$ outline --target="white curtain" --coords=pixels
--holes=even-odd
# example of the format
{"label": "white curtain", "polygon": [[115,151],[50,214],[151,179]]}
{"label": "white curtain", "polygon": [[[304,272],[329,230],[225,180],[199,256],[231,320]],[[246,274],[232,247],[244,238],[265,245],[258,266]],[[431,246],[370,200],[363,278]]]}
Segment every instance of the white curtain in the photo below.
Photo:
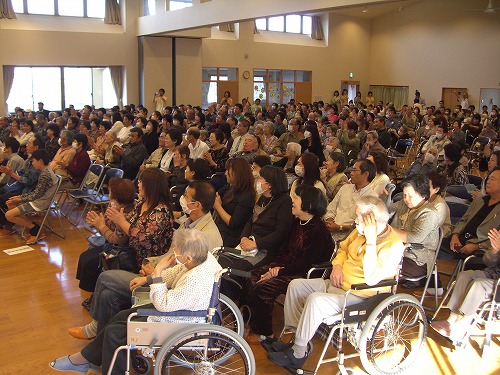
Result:
{"label": "white curtain", "polygon": [[4,91],[4,95],[6,112],[8,113],[9,111],[7,103],[8,97],[9,97],[13,82],[14,78],[14,72],[15,68],[14,66],[10,66],[4,65],[3,68]]}
{"label": "white curtain", "polygon": [[317,40],[322,40],[324,39],[324,35],[320,16],[314,16],[312,17],[311,28],[311,38]]}
{"label": "white curtain", "polygon": [[234,23],[222,23],[224,24],[219,24],[219,30],[221,31],[230,32],[234,32],[235,30]]}
{"label": "white curtain", "polygon": [[119,108],[120,107],[121,109],[123,105],[123,67],[121,66],[110,66],[110,73],[113,86],[117,99]]}
{"label": "white curtain", "polygon": [[11,0],[0,0],[0,19],[15,19],[17,18],[15,12],[14,12]]}
{"label": "white curtain", "polygon": [[390,102],[394,102],[394,106],[396,110],[400,110],[403,105],[408,105],[409,86],[399,86],[377,85],[370,85],[370,91],[372,91],[374,97],[376,102],[383,101],[384,104]]}
{"label": "white curtain", "polygon": [[105,0],[105,12],[104,23],[109,24],[116,24],[121,25],[121,21],[120,6],[117,1],[118,0]]}

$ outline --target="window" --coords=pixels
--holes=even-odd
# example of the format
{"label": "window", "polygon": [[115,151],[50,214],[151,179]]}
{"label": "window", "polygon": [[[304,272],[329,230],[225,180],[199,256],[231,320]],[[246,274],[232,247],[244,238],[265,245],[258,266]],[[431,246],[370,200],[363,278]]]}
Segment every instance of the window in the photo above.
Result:
{"label": "window", "polygon": [[16,67],[14,73],[14,81],[7,102],[8,107],[11,111],[16,107],[35,109],[38,102],[42,101],[48,110],[61,110],[72,104],[77,108],[81,108],[86,104],[91,104],[100,107],[110,108],[118,103],[111,80],[110,69],[105,67],[92,68],[88,67]]}
{"label": "window", "polygon": [[285,16],[281,16],[255,19],[255,23],[258,30],[269,31],[292,33],[298,34],[311,35],[311,28],[312,20],[310,16],[294,15],[289,15]]}
{"label": "window", "polygon": [[192,6],[192,0],[170,0],[169,3],[169,10],[174,11],[172,10],[176,10]]}
{"label": "window", "polygon": [[311,83],[311,71],[278,70],[274,69],[254,69],[254,87],[253,100],[260,99],[263,106],[274,103],[282,104],[286,104],[293,98],[295,98],[297,85],[299,83]]}
{"label": "window", "polygon": [[238,68],[202,68],[202,108],[207,108],[209,104],[213,103],[218,101],[218,83],[221,81],[238,81]]}
{"label": "window", "polygon": [[79,17],[100,18],[104,18],[105,10],[105,0],[12,0],[13,9],[16,13],[20,13],[38,15],[45,15],[68,16]]}

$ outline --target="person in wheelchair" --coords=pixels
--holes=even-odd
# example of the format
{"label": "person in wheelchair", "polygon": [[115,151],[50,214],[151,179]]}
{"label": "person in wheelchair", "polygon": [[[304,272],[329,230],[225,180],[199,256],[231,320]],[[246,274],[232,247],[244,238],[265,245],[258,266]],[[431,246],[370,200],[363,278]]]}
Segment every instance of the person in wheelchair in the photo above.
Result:
{"label": "person in wheelchair", "polygon": [[[295,337],[292,343],[286,344],[279,342],[271,343],[276,352],[270,352],[268,358],[275,363],[282,366],[294,368],[301,368],[308,356],[307,345],[324,319],[333,317],[341,313],[346,291],[350,289],[352,284],[363,283],[374,285],[384,279],[394,277],[404,251],[404,246],[398,234],[388,225],[389,215],[386,206],[379,198],[368,196],[359,199],[356,203],[356,228],[340,245],[337,255],[332,263],[332,271],[329,279],[295,279],[289,284],[284,305],[285,321],[285,326],[295,330]],[[359,303],[378,292],[384,292],[387,287],[357,291],[352,291],[347,297],[347,306]]]}
{"label": "person in wheelchair", "polygon": [[275,300],[279,295],[284,294],[290,281],[294,279],[306,276],[308,270],[315,264],[329,261],[334,248],[334,244],[331,236],[322,218],[326,211],[327,203],[322,191],[312,186],[303,184],[297,187],[296,194],[292,207],[292,213],[295,217],[289,230],[290,236],[283,244],[275,260],[271,263],[252,272],[252,277],[248,279],[241,294],[240,305],[248,305],[251,314],[249,321],[251,331],[246,339],[251,343],[260,342],[264,336],[273,336],[272,321],[272,314]]}
{"label": "person in wheelchair", "polygon": [[[173,251],[159,262],[154,270],[150,293],[152,304],[140,306],[144,308],[155,308],[159,311],[164,312],[183,310],[195,311],[208,309],[212,292],[215,274],[222,269],[211,253],[207,237],[201,232],[197,230],[178,229],[174,235],[172,245]],[[49,363],[49,367],[59,371],[70,371],[80,373],[86,373],[92,365],[102,366],[102,373],[107,374],[115,349],[127,342],[127,318],[131,313],[136,311],[138,307],[127,310],[121,311],[111,321],[92,341],[79,352],[71,355],[58,358]],[[191,321],[196,322],[201,318],[193,317],[148,317],[147,321],[162,321],[166,322]],[[123,350],[118,356],[112,374],[116,375],[124,373],[126,368],[126,354]]]}
{"label": "person in wheelchair", "polygon": [[454,341],[457,341],[463,338],[466,330],[470,326],[473,315],[477,310],[485,299],[491,298],[496,280],[500,279],[500,231],[494,228],[489,231],[488,236],[492,246],[485,253],[482,258],[486,268],[482,270],[467,270],[459,273],[453,292],[447,306],[450,310],[449,316],[446,320],[431,322],[431,327],[441,335]]}

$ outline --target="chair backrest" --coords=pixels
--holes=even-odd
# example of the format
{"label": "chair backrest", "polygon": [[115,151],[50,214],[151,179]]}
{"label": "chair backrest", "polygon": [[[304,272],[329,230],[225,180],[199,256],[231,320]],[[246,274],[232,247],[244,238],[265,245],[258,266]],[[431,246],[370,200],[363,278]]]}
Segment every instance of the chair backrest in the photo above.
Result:
{"label": "chair backrest", "polygon": [[396,149],[398,146],[403,147],[411,148],[413,144],[413,141],[410,139],[399,139],[396,143]]}
{"label": "chair backrest", "polygon": [[481,188],[483,180],[482,177],[476,175],[468,174],[467,175],[469,182],[469,183],[473,184],[479,189]]}
{"label": "chair backrest", "polygon": [[459,222],[469,207],[469,205],[461,203],[455,202],[450,202],[448,201],[446,202],[449,208],[450,212],[450,220],[453,225],[454,225]]}
{"label": "chair backrest", "polygon": [[122,178],[124,173],[122,169],[116,168],[109,168],[105,173],[103,184],[108,184],[110,179],[113,178]]}
{"label": "chair backrest", "polygon": [[446,188],[446,193],[455,197],[468,200],[472,200],[472,195],[468,192],[466,187],[462,185],[451,185]]}
{"label": "chair backrest", "polygon": [[396,185],[392,183],[389,183],[386,187],[385,189],[387,190],[387,197],[385,202],[387,207],[389,207],[392,201],[392,195],[396,188]]}
{"label": "chair backrest", "polygon": [[91,190],[98,191],[102,178],[102,174],[104,170],[104,166],[99,164],[91,164],[84,178],[80,187],[80,190],[88,190],[93,189]]}

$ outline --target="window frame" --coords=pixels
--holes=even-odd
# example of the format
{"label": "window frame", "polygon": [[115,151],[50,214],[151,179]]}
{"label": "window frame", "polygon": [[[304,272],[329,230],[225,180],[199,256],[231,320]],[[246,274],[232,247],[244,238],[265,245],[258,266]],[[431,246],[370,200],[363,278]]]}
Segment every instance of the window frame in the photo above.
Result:
{"label": "window frame", "polygon": [[18,14],[33,15],[46,16],[69,17],[79,18],[100,19],[104,19],[104,14],[103,17],[96,17],[88,16],[88,1],[86,0],[79,0],[83,2],[83,16],[79,16],[61,15],[59,13],[59,3],[58,5],[59,0],[53,0],[54,4],[54,14],[48,14],[30,13],[29,10],[29,0],[23,0],[23,12],[15,12]]}
{"label": "window frame", "polygon": [[[253,85],[254,90],[253,93],[253,100],[258,98],[262,101],[269,105],[271,104],[270,99],[271,98],[270,93],[269,85],[277,85],[280,89],[280,100],[278,104],[286,104],[284,100],[282,100],[286,97],[284,88],[288,85],[293,84],[294,88],[294,96],[296,92],[297,83],[302,83],[307,82],[312,83],[312,71],[303,70],[283,69],[254,68],[253,74],[254,78]],[[261,99],[260,94],[256,96],[257,92],[255,91],[255,87],[259,85],[256,84],[263,84],[265,92]],[[300,80],[298,77],[300,72],[309,72],[309,81]],[[288,79],[285,80],[284,75],[284,71],[294,73],[293,81]],[[275,72],[279,71],[280,80],[276,80],[272,79],[271,71]],[[256,71],[260,72],[265,71],[265,75],[259,75]],[[257,77],[263,79],[261,80],[256,80]]]}
{"label": "window frame", "polygon": [[[56,65],[52,66],[38,65],[17,65],[13,68],[58,68],[60,73],[60,82],[61,101],[60,103],[62,112],[66,108],[65,105],[66,99],[65,95],[65,91],[64,68],[78,68],[101,69],[108,69],[112,66],[78,66]],[[95,90],[93,78],[91,81],[91,90],[92,102],[87,104],[91,105],[95,105],[94,99],[95,97],[94,88]],[[91,70],[92,77],[93,77],[94,72]],[[115,93],[115,98],[118,103],[118,100]],[[34,107],[36,103],[33,102]],[[58,110],[60,109],[51,109],[54,110]],[[29,108],[33,110],[35,108]],[[8,101],[8,98],[5,99]],[[114,93],[114,87],[113,90]]]}
{"label": "window frame", "polygon": [[[294,14],[288,14],[286,15],[267,17],[262,17],[257,19],[261,19],[259,20],[265,19],[266,27],[265,29],[260,29],[258,28],[259,31],[280,32],[288,34],[297,35],[312,35],[304,33],[304,17],[308,17],[311,18],[313,17],[308,15]],[[287,27],[287,16],[300,16],[300,32],[292,32],[286,31]],[[271,18],[275,18],[277,17],[283,17],[283,31],[275,31],[269,30],[269,19]]]}

